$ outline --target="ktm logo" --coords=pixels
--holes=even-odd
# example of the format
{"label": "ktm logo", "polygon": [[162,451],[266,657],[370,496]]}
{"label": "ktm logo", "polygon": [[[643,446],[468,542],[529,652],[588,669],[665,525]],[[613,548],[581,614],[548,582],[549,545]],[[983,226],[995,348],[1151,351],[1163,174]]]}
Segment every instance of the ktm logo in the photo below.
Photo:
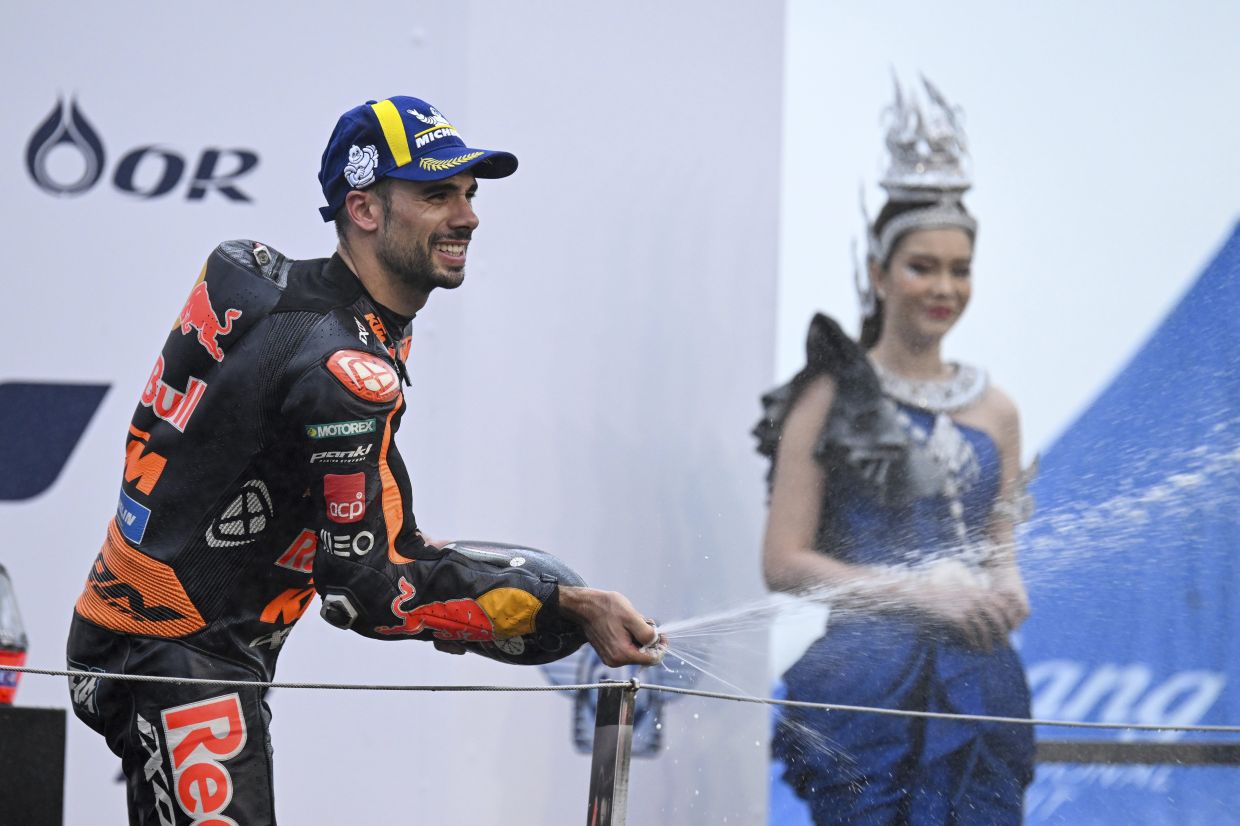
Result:
{"label": "ktm logo", "polygon": [[131,424],[129,430],[131,438],[126,447],[124,479],[128,483],[137,480],[135,486],[141,493],[149,495],[155,487],[166,465],[166,458],[152,451],[143,452],[150,438],[149,432],[139,430]]}
{"label": "ktm logo", "polygon": [[259,618],[261,622],[272,624],[292,625],[297,622],[307,609],[315,593],[314,587],[287,589],[275,597],[263,610]]}
{"label": "ktm logo", "polygon": [[211,306],[207,282],[201,279],[193,289],[178,318],[181,333],[186,336],[192,329],[197,331],[197,340],[218,363],[224,359],[224,354],[218,342],[219,336],[227,336],[232,330],[234,320],[242,317],[242,311],[235,309],[225,309],[223,323]]}
{"label": "ktm logo", "polygon": [[378,357],[364,352],[352,350],[342,350],[332,354],[327,363],[327,367],[334,377],[347,389],[356,396],[366,401],[374,403],[387,403],[396,398],[400,392],[399,379],[393,367]]}
{"label": "ktm logo", "polygon": [[386,346],[388,343],[388,339],[385,328],[381,321],[375,313],[366,313],[364,317],[373,332],[380,343]]}

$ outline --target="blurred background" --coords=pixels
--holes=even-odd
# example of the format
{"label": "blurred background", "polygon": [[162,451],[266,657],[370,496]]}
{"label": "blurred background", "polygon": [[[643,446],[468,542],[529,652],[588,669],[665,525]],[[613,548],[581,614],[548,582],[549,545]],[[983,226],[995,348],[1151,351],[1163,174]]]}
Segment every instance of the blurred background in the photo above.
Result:
{"label": "blurred background", "polygon": [[[513,178],[482,184],[467,284],[433,298],[414,324],[413,385],[399,442],[413,476],[416,514],[430,536],[517,541],[563,555],[593,584],[626,592],[644,612],[671,622],[762,600],[759,564],[766,472],[750,437],[760,394],[799,368],[807,320],[819,309],[857,330],[849,243],[863,237],[859,189],[875,211],[884,159],[880,113],[891,100],[893,71],[907,83],[923,73],[965,111],[976,185],[965,201],[980,221],[972,306],[948,342],[948,356],[984,365],[1022,409],[1025,460],[1044,455],[1024,561],[1034,615],[1019,637],[1040,717],[1189,724],[1240,722],[1235,557],[1237,483],[1236,286],[1240,121],[1232,111],[1240,86],[1240,6],[1224,2],[1067,3],[645,2],[588,6],[563,2],[355,3],[346,9],[222,1],[201,12],[127,1],[89,6],[55,1],[12,8],[0,42],[11,82],[0,138],[8,303],[0,360],[0,531],[29,637],[29,665],[60,668],[71,608],[113,512],[127,422],[168,328],[211,249],[223,239],[253,238],[296,258],[329,255],[335,234],[319,217],[318,160],[337,115],[364,100],[409,93],[433,102],[473,145],[513,151],[522,164]],[[279,813],[284,823],[370,822],[394,813],[443,822],[576,823],[583,819],[590,759],[573,748],[573,702],[559,695],[321,693],[277,689],[271,699]],[[630,823],[767,823],[767,712],[760,707],[684,697],[664,707],[656,756],[633,763]],[[1043,767],[1027,801],[1029,823],[1235,823],[1236,769]],[[279,680],[545,685],[549,675],[344,634],[317,619],[315,605],[283,651]],[[694,643],[711,667],[698,686],[765,696],[802,637],[822,629],[726,634]],[[115,760],[101,739],[69,716],[66,823],[125,808]],[[62,680],[26,676],[18,704],[68,707]]]}

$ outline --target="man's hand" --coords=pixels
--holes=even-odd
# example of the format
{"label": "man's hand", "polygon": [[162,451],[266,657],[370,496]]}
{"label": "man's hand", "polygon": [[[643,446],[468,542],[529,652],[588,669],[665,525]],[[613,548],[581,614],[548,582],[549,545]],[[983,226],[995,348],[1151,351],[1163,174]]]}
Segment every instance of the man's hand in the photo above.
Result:
{"label": "man's hand", "polygon": [[580,625],[587,639],[607,666],[614,667],[630,664],[649,666],[657,664],[662,657],[659,650],[645,650],[658,643],[666,644],[666,640],[633,606],[623,594],[584,587],[574,587],[561,585],[559,589],[560,608],[566,617]]}

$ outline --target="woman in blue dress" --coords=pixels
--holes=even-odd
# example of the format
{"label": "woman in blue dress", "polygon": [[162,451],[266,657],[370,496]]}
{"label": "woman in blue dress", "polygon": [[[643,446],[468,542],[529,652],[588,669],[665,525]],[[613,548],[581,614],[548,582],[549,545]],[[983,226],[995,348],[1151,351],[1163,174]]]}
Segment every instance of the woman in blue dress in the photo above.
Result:
{"label": "woman in blue dress", "polygon": [[[1022,667],[1007,638],[1029,613],[1015,554],[1012,528],[1024,508],[1017,409],[980,368],[943,360],[941,343],[966,308],[972,291],[971,265],[977,226],[960,201],[969,182],[958,112],[927,82],[928,107],[904,100],[898,89],[887,139],[893,162],[882,182],[889,200],[869,228],[868,285],[862,292],[867,311],[859,343],[852,340],[828,317],[816,315],[809,330],[806,367],[790,382],[764,397],[766,415],[756,430],[761,451],[772,458],[771,489],[762,565],[769,588],[827,599],[832,606],[827,631],[784,676],[789,699],[905,710],[1029,717],[1029,695]],[[809,805],[816,824],[1018,824],[1033,762],[1033,729],[1025,725],[954,721],[856,712],[791,709],[782,714],[771,749],[786,766],[785,779]]]}

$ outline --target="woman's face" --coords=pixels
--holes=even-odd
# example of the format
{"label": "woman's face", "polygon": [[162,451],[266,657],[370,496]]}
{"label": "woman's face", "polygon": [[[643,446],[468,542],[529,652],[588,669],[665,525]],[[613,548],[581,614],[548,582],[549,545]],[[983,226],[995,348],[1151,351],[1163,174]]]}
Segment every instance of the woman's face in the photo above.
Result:
{"label": "woman's face", "polygon": [[924,345],[942,338],[963,313],[971,294],[971,263],[973,244],[968,234],[961,229],[946,228],[913,231],[905,235],[897,244],[886,270],[874,265],[872,273],[879,296],[884,300],[884,335],[890,332],[915,345]]}

